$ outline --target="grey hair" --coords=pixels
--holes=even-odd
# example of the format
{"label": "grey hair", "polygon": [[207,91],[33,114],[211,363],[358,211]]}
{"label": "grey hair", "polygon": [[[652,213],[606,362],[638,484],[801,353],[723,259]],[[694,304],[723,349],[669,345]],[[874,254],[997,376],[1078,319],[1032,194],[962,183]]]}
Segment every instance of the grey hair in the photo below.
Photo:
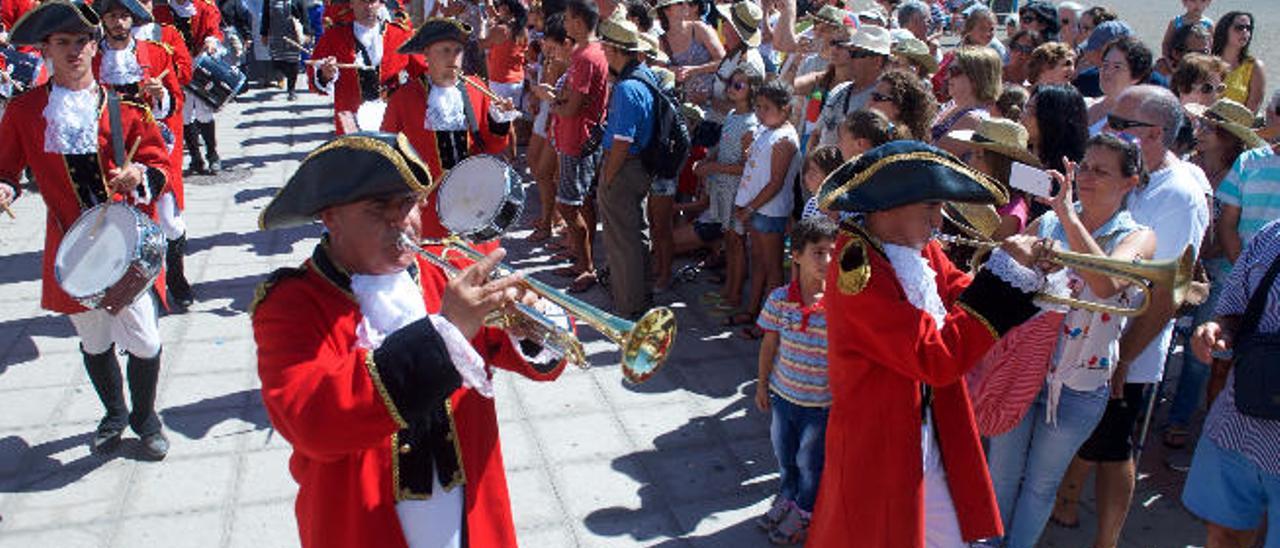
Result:
{"label": "grey hair", "polygon": [[1165,148],[1171,148],[1177,140],[1179,130],[1184,121],[1183,107],[1173,93],[1167,89],[1156,85],[1143,84],[1130,87],[1121,94],[1119,101],[1124,102],[1126,98],[1137,101],[1137,112],[1148,121],[1159,124],[1163,131],[1162,138],[1162,143]]}
{"label": "grey hair", "polygon": [[930,8],[920,0],[908,0],[900,5],[897,10],[896,15],[898,27],[905,28],[906,25],[917,13],[925,17],[926,26],[930,26]]}
{"label": "grey hair", "polygon": [[1074,15],[1078,18],[1081,16],[1085,9],[1085,6],[1073,1],[1066,1],[1058,5],[1059,10],[1066,9],[1074,13]]}

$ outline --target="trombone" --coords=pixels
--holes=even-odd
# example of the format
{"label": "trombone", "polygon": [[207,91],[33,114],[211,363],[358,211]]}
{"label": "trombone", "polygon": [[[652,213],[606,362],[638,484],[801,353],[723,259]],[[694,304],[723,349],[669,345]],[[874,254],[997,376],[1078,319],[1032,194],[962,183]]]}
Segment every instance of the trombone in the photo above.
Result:
{"label": "trombone", "polygon": [[[646,312],[638,321],[634,322],[612,315],[533,278],[525,278],[523,282],[527,288],[539,296],[559,306],[612,341],[620,348],[622,373],[627,380],[634,383],[641,383],[651,378],[664,363],[674,341],[677,327],[673,312],[668,307],[657,307]],[[571,363],[584,369],[590,366],[583,347],[576,334],[558,325],[545,314],[524,303],[515,303],[516,313],[495,312],[485,323],[503,328],[519,327],[532,334],[535,341],[561,354]],[[461,239],[455,236],[424,242],[428,245],[439,245],[444,248],[441,254],[434,253],[417,244],[407,234],[401,234],[400,246],[415,252],[429,262],[441,268],[452,278],[462,270],[443,256],[452,250],[473,261],[479,261],[484,256],[470,247]],[[499,265],[493,275],[497,277],[516,273],[513,269],[505,265]]]}
{"label": "trombone", "polygon": [[[1170,287],[1175,308],[1183,302],[1192,278],[1196,251],[1188,244],[1180,258],[1161,261],[1135,260],[1131,261],[1082,253],[1052,249],[1047,262],[1079,270],[1090,270],[1113,277],[1128,280],[1145,295],[1137,308],[1117,306],[1069,297],[1063,297],[1040,293],[1037,297],[1040,301],[1093,311],[1132,317],[1141,316],[1147,309],[1156,288]],[[946,234],[935,234],[936,239],[948,243],[973,247],[981,251],[990,251],[1000,246],[999,242],[968,238]]]}

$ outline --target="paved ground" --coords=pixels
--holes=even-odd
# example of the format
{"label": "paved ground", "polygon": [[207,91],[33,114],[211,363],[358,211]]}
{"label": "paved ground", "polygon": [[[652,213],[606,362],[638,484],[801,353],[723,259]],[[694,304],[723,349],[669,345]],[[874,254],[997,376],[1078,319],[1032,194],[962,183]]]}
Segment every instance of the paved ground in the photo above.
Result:
{"label": "paved ground", "polygon": [[[13,206],[19,221],[0,220],[0,440],[0,547],[296,546],[291,500],[297,490],[286,469],[289,446],[271,427],[261,406],[247,311],[256,284],[274,268],[298,264],[316,242],[315,227],[265,233],[256,230],[256,216],[304,155],[329,136],[329,106],[310,96],[290,105],[274,92],[253,92],[221,116],[219,131],[227,171],[217,178],[193,178],[188,181],[189,272],[201,301],[187,314],[163,317],[159,324],[166,344],[159,402],[174,448],[163,464],[140,462],[134,440],[112,459],[90,455],[86,445],[102,410],[84,375],[71,324],[38,308],[40,251],[44,234],[42,202],[33,193]],[[750,405],[756,345],[738,339],[697,308],[697,297],[711,285],[701,281],[678,286],[659,300],[677,310],[681,333],[669,365],[650,382],[637,387],[622,383],[613,346],[588,331],[585,337],[596,369],[568,371],[554,384],[536,384],[500,375],[497,398],[516,525],[523,546],[762,546],[768,544],[750,520],[764,509],[777,482],[764,416]],[[1170,547],[1203,544],[1202,528],[1176,503],[1182,477],[1165,467],[1161,448],[1148,452],[1123,545]],[[534,271],[550,269],[547,253],[520,240],[529,233],[521,229],[508,242],[516,266]],[[1049,528],[1044,546],[1080,546],[1089,543],[1092,498],[1085,497],[1085,527],[1074,531]],[[1272,7],[1258,25],[1280,29]],[[1218,0],[1213,10],[1236,4],[1258,4],[1241,0]],[[606,295],[595,289],[587,300],[603,305]],[[1124,13],[1138,1],[1118,1]]]}

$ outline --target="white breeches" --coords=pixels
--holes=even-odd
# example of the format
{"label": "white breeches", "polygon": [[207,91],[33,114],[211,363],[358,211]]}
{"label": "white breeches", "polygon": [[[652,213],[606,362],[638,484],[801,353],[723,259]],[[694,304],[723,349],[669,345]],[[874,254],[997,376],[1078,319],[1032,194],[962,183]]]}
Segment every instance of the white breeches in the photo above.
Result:
{"label": "white breeches", "polygon": [[120,349],[140,358],[147,359],[155,357],[160,351],[161,345],[156,312],[156,303],[149,289],[131,304],[114,316],[100,309],[70,315],[69,318],[81,340],[84,351],[90,354],[100,354],[109,350],[113,343]]}
{"label": "white breeches", "polygon": [[176,240],[180,238],[186,233],[187,227],[181,215],[181,210],[177,208],[175,196],[172,192],[164,192],[157,203],[157,209],[159,220],[159,224],[167,240]]}

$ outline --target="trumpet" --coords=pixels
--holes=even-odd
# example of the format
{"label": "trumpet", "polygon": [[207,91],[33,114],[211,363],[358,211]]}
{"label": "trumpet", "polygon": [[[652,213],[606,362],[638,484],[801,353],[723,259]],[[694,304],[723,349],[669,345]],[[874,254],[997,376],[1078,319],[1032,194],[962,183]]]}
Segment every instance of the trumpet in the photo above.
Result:
{"label": "trumpet", "polygon": [[[1076,252],[1057,250],[1049,251],[1048,262],[1078,270],[1088,270],[1129,281],[1145,295],[1137,308],[1117,306],[1074,298],[1043,294],[1036,295],[1042,301],[1087,310],[1132,317],[1140,316],[1148,309],[1154,289],[1164,287],[1170,287],[1175,308],[1183,303],[1192,278],[1195,259],[1195,249],[1189,244],[1179,258],[1162,261],[1135,260],[1131,261]],[[1000,246],[1000,242],[980,240],[945,234],[935,234],[936,239],[948,243],[973,247],[982,251],[990,251]]]}
{"label": "trumpet", "polygon": [[[627,380],[634,383],[641,383],[652,377],[665,362],[676,334],[676,321],[673,313],[667,306],[651,309],[635,322],[612,315],[532,278],[525,278],[523,282],[528,290],[559,306],[609,339],[620,348],[622,373]],[[590,366],[583,347],[576,334],[558,325],[547,315],[524,303],[515,303],[515,313],[495,312],[485,323],[502,328],[517,327],[532,335],[534,340],[564,356],[568,362],[585,369]],[[432,253],[405,234],[401,234],[400,245],[442,269],[452,278],[462,271],[443,255],[453,251],[473,261],[478,261],[484,257],[457,237],[426,241],[426,245],[439,245],[443,247],[442,254]],[[515,273],[514,269],[499,264],[492,277],[508,276]]]}

